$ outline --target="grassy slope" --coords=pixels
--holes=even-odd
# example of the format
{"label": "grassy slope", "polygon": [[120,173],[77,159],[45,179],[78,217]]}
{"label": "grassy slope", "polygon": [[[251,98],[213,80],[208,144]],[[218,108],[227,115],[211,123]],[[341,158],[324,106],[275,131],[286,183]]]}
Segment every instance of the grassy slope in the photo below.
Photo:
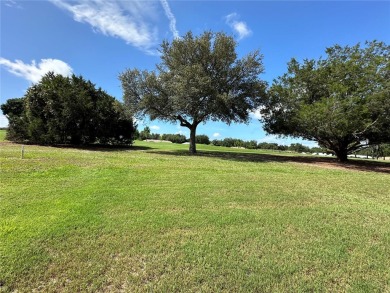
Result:
{"label": "grassy slope", "polygon": [[[20,146],[6,143],[0,145],[0,291],[19,289],[28,292],[33,290],[74,292],[79,291],[173,292],[178,291],[188,292],[201,291],[209,292],[320,291],[381,292],[390,291],[390,222],[390,175],[383,173],[328,169],[312,165],[268,160],[250,162],[242,151],[234,150],[235,157],[225,153],[221,156],[190,156],[175,150],[189,147],[169,144],[136,143],[141,146],[133,150],[85,150],[27,146],[24,160],[20,160]],[[227,149],[202,146],[199,149],[219,151]]]}

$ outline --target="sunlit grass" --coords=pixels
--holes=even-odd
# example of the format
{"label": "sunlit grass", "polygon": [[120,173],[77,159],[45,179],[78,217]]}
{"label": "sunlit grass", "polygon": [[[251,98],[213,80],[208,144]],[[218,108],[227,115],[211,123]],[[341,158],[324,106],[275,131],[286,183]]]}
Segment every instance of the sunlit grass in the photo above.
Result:
{"label": "sunlit grass", "polygon": [[20,145],[0,143],[0,291],[94,292],[98,291],[151,292],[341,292],[390,292],[390,194],[390,178],[388,173],[328,168],[318,165],[285,160],[281,161],[263,151],[240,150],[198,145],[199,156],[187,156],[188,145],[136,142],[133,149],[72,149],[32,146],[26,146],[24,159],[20,158]]}
{"label": "sunlit grass", "polygon": [[6,131],[7,130],[1,130],[0,128],[0,142],[5,141]]}

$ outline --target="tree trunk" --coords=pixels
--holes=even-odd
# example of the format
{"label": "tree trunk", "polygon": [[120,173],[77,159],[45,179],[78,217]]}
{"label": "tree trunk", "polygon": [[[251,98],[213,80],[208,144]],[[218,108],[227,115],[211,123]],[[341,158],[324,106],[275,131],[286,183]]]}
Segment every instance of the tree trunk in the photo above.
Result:
{"label": "tree trunk", "polygon": [[196,126],[192,126],[190,129],[190,140],[189,151],[191,154],[195,154],[196,152]]}
{"label": "tree trunk", "polygon": [[337,149],[339,150],[334,150],[337,157],[338,161],[343,163],[348,161],[348,153],[346,149]]}

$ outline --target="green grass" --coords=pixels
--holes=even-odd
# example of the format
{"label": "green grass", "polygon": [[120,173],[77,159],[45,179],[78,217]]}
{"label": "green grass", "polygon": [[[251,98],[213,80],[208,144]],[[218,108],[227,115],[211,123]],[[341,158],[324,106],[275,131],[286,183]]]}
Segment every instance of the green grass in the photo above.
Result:
{"label": "green grass", "polygon": [[7,130],[1,130],[0,128],[0,142],[5,141],[6,131]]}
{"label": "green grass", "polygon": [[292,154],[281,159],[278,153],[230,149],[199,145],[200,155],[188,156],[185,145],[137,142],[133,149],[72,149],[32,146],[26,146],[24,160],[20,158],[20,145],[2,142],[0,146],[0,291],[89,292],[355,292],[390,292],[390,165],[377,163],[379,169],[365,168],[368,163],[351,164],[352,168],[325,164],[326,160],[305,160]]}

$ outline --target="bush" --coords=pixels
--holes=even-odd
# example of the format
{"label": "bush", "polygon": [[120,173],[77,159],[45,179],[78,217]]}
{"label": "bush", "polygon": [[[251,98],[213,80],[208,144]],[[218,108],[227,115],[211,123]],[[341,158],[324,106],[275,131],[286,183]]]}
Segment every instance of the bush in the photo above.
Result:
{"label": "bush", "polygon": [[222,146],[223,143],[222,140],[219,140],[215,139],[212,141],[212,145],[218,146]]}
{"label": "bush", "polygon": [[172,141],[170,142],[174,143],[182,143],[187,142],[187,140],[185,136],[180,134],[163,134],[162,136],[162,140]]}
{"label": "bush", "polygon": [[290,151],[293,151],[301,153],[303,152],[307,153],[311,152],[310,148],[299,143],[294,143],[290,145],[289,148]]}
{"label": "bush", "polygon": [[210,143],[209,137],[206,135],[197,135],[195,141],[196,139],[196,143],[209,145]]}

